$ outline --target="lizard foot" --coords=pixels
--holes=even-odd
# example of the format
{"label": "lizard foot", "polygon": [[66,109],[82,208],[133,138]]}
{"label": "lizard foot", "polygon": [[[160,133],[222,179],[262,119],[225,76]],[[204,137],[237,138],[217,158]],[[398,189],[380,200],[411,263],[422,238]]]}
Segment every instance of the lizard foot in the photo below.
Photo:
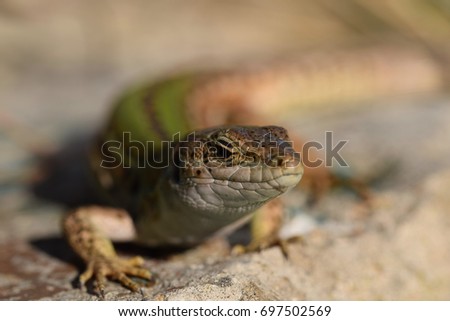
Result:
{"label": "lizard foot", "polygon": [[238,244],[234,246],[231,251],[232,255],[240,255],[246,253],[254,252],[258,252],[273,246],[279,246],[282,253],[285,258],[288,258],[288,251],[287,244],[288,246],[288,241],[280,239],[279,237],[269,237],[265,238],[251,241],[247,246]]}
{"label": "lizard foot", "polygon": [[141,287],[138,283],[129,278],[128,276],[132,276],[141,278],[150,281],[152,280],[151,272],[143,268],[144,261],[142,257],[138,256],[128,259],[120,258],[116,256],[110,257],[99,256],[91,259],[88,263],[87,269],[80,275],[79,280],[81,287],[89,280],[94,279],[94,291],[102,297],[104,297],[105,291],[105,285],[108,278],[117,281],[125,287],[134,292],[138,292]]}

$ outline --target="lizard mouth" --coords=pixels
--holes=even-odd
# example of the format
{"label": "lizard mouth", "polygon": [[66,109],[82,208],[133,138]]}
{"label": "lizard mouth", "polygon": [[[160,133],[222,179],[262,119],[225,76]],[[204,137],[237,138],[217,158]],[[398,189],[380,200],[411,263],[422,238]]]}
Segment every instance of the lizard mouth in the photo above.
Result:
{"label": "lizard mouth", "polygon": [[291,169],[271,168],[263,166],[257,168],[239,167],[235,166],[224,169],[211,170],[209,178],[205,177],[192,177],[190,181],[199,187],[199,191],[204,190],[209,188],[213,193],[229,205],[237,205],[246,203],[267,201],[284,193],[296,186],[300,181],[302,174],[301,165]]}

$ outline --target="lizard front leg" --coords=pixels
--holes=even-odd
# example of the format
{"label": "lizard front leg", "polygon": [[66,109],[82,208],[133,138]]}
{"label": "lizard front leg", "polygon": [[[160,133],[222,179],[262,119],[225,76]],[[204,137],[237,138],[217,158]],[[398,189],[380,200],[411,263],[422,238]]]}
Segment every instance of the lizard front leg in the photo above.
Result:
{"label": "lizard front leg", "polygon": [[131,219],[126,211],[118,209],[93,206],[80,208],[68,214],[63,223],[64,227],[64,231],[70,245],[73,249],[83,260],[87,266],[85,272],[80,275],[79,281],[82,286],[89,280],[93,278],[95,282],[95,291],[103,297],[106,279],[109,278],[117,281],[126,287],[133,291],[138,291],[140,287],[137,283],[131,280],[127,275],[139,277],[147,280],[151,280],[151,273],[147,270],[143,268],[144,260],[138,256],[128,259],[118,258],[110,238],[123,241],[134,239],[134,228]]}
{"label": "lizard front leg", "polygon": [[275,245],[279,246],[284,256],[288,257],[286,242],[279,237],[279,231],[282,226],[284,214],[283,211],[283,205],[280,199],[275,199],[258,210],[254,215],[250,223],[251,233],[251,240],[249,244],[245,246],[241,245],[236,245],[232,251],[235,254],[240,254],[250,252],[259,251]]}

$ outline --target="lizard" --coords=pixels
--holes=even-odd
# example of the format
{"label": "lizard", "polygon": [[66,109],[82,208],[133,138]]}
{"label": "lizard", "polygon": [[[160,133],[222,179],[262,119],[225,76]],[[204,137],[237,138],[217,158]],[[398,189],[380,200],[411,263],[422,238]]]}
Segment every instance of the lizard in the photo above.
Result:
{"label": "lizard", "polygon": [[[304,171],[299,153],[294,148],[300,144],[298,137],[290,136],[285,128],[267,123],[268,110],[281,110],[289,105],[314,105],[314,100],[323,96],[307,89],[327,85],[330,78],[338,89],[333,91],[327,88],[332,100],[338,96],[355,95],[359,98],[387,92],[409,93],[412,89],[425,91],[439,83],[439,76],[432,64],[409,53],[396,61],[394,56],[387,62],[380,58],[380,52],[363,51],[358,54],[335,60],[331,63],[322,57],[277,63],[233,71],[189,73],[175,76],[130,90],[116,104],[108,121],[91,150],[89,158],[94,181],[110,206],[87,206],[75,209],[66,215],[63,224],[64,232],[71,247],[86,263],[87,269],[78,277],[81,285],[93,278],[96,292],[103,295],[107,278],[115,280],[132,291],[138,291],[141,287],[128,276],[152,280],[152,272],[143,268],[144,260],[140,257],[125,259],[117,255],[111,240],[132,240],[152,246],[169,245],[195,246],[229,225],[238,226],[252,218],[252,239],[249,245],[239,248],[241,252],[257,250],[279,243],[277,234],[282,222],[282,206],[278,197],[296,186],[302,178]],[[313,193],[318,193],[330,187],[332,175],[322,167],[307,171],[305,177]],[[333,78],[351,80],[361,74],[361,69],[366,72],[367,83],[359,83],[356,91],[344,81],[339,82]],[[397,83],[399,72],[406,68],[423,76],[418,79]],[[386,81],[385,75],[393,75]]]}

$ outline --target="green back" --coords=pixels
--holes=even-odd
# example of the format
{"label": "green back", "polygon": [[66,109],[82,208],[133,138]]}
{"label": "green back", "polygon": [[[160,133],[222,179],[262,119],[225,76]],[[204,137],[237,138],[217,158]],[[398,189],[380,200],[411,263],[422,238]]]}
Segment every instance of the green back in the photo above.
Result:
{"label": "green back", "polygon": [[[131,90],[122,97],[117,104],[114,109],[106,129],[101,139],[102,143],[108,140],[118,141],[122,143],[124,148],[120,149],[126,165],[134,166],[144,155],[149,156],[151,152],[156,155],[164,154],[163,150],[165,146],[160,142],[165,141],[171,141],[174,135],[179,132],[182,135],[192,130],[192,125],[187,118],[185,104],[185,98],[195,82],[192,77],[184,76],[171,79],[148,86],[146,86]],[[132,163],[127,163],[129,159]],[[145,150],[141,149],[145,146]]]}

